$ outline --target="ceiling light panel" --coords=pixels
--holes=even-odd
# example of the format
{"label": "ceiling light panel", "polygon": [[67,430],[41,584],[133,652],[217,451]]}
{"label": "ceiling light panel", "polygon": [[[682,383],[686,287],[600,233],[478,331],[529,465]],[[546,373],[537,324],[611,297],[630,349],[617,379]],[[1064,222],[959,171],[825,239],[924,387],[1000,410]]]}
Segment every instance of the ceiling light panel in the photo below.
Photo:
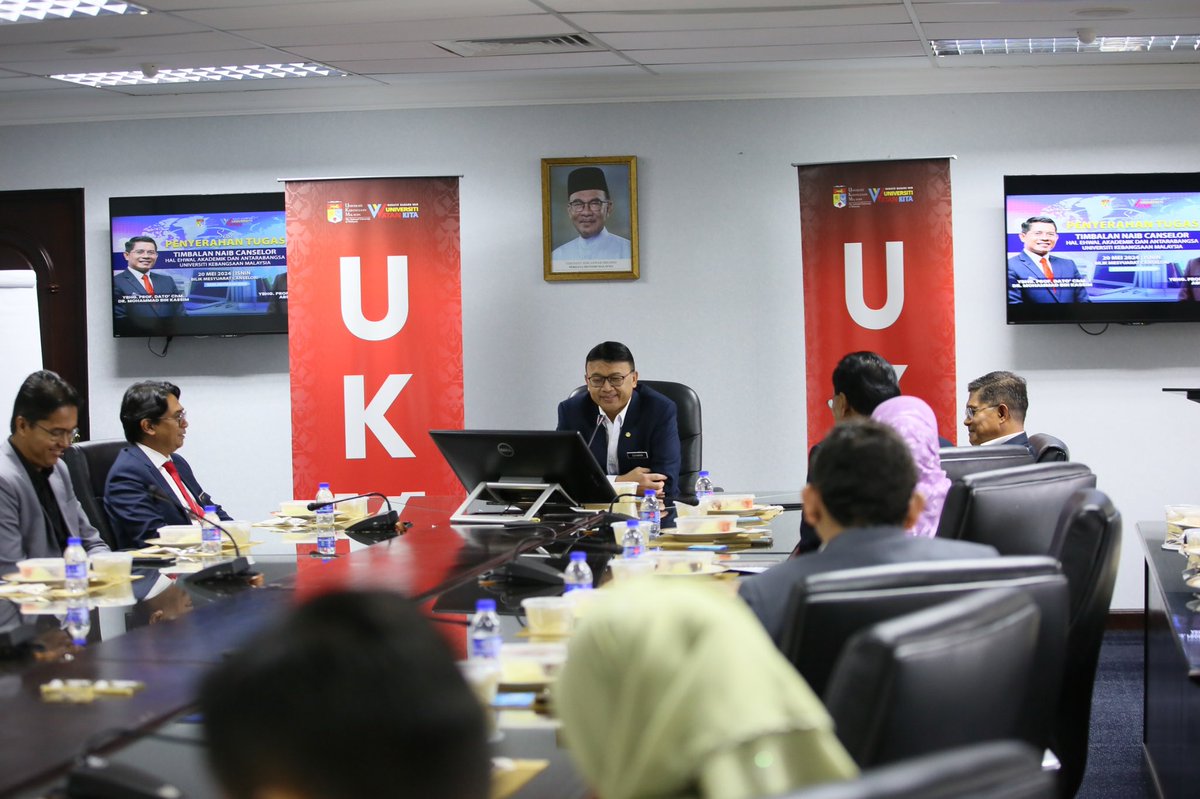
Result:
{"label": "ceiling light panel", "polygon": [[64,19],[76,17],[92,17],[134,14],[140,15],[149,13],[146,9],[129,3],[117,2],[108,2],[104,0],[0,0],[0,24],[27,23],[55,19]]}
{"label": "ceiling light panel", "polygon": [[1200,35],[1166,35],[1162,36],[1101,36],[1086,45],[1076,37],[985,39],[935,39],[930,42],[935,56],[982,55],[1035,55],[1085,53],[1169,53],[1194,52],[1200,49]]}
{"label": "ceiling light panel", "polygon": [[316,63],[293,63],[170,69],[129,71],[61,74],[48,76],[55,79],[92,87],[125,86],[272,79],[289,78],[344,77],[349,73]]}

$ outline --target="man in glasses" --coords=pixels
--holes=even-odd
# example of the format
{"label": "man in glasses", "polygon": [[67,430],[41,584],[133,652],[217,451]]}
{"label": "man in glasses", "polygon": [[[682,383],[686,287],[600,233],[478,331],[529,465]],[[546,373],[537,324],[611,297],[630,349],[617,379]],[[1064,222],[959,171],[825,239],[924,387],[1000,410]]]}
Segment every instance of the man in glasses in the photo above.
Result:
{"label": "man in glasses", "polygon": [[604,173],[599,167],[583,167],[573,170],[568,176],[568,200],[567,207],[569,218],[580,236],[552,250],[551,262],[578,260],[592,261],[607,260],[620,260],[629,261],[631,257],[631,244],[629,240],[611,233],[604,227],[614,207]]}
{"label": "man in glasses", "polygon": [[968,385],[969,396],[967,401],[963,423],[968,428],[970,445],[1018,444],[1025,446],[1033,455],[1033,449],[1024,428],[1025,415],[1028,408],[1027,388],[1025,379],[1009,371],[994,371],[972,381]]}
{"label": "man in glasses", "polygon": [[0,446],[0,573],[14,572],[16,562],[28,558],[61,556],[69,536],[79,535],[84,547],[91,552],[108,550],[95,527],[90,523],[75,494],[67,468],[60,458],[77,436],[79,398],[75,389],[52,371],[38,371],[28,376],[19,389],[10,422],[10,436],[6,445]]}
{"label": "man in glasses", "polygon": [[188,462],[176,453],[184,444],[188,425],[186,413],[179,400],[181,391],[178,386],[166,381],[142,381],[129,387],[123,397],[119,416],[129,445],[120,451],[107,476],[104,503],[114,533],[121,548],[142,547],[144,539],[155,536],[159,526],[191,524],[207,504],[215,506],[220,519],[227,520],[231,518],[199,484]]}
{"label": "man in glasses", "polygon": [[168,332],[173,319],[183,312],[183,297],[172,277],[154,268],[158,258],[157,244],[153,238],[146,236],[134,236],[125,243],[126,268],[113,275],[113,312],[118,331],[131,333]]}
{"label": "man in glasses", "polygon": [[632,353],[624,344],[609,341],[593,347],[584,361],[587,391],[559,403],[557,430],[577,430],[588,443],[597,461],[616,482],[638,482],[640,493],[653,488],[661,495],[672,498],[679,494],[678,477],[681,459],[676,406],[670,399],[646,386],[639,386]]}

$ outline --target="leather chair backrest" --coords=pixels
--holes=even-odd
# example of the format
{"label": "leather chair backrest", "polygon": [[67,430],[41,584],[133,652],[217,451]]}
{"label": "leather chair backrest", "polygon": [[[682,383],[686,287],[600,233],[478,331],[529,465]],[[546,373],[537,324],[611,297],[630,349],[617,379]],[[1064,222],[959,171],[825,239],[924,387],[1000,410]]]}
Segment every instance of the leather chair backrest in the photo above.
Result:
{"label": "leather chair backrest", "polygon": [[118,546],[103,504],[104,491],[108,472],[117,455],[127,442],[123,440],[101,440],[75,443],[65,451],[63,458],[71,475],[74,491],[89,520],[98,530],[102,539],[114,550]]}
{"label": "leather chair backrest", "polygon": [[[677,422],[681,448],[681,459],[677,493],[684,496],[693,496],[695,484],[702,466],[702,420],[701,405],[698,395],[691,387],[677,382],[653,380],[639,380],[639,385],[645,385],[662,394],[675,403],[677,411]],[[587,386],[579,386],[570,393],[571,398],[587,391]]]}
{"label": "leather chair backrest", "polygon": [[1056,541],[1057,522],[1068,498],[1079,488],[1095,488],[1096,478],[1087,466],[1076,462],[1036,464],[971,474],[953,483],[944,502],[937,535],[993,545],[1002,555],[1048,555],[1057,558]]}
{"label": "leather chair backrest", "polygon": [[1029,464],[1035,462],[1026,446],[1003,444],[991,446],[944,447],[939,450],[942,467],[951,481],[956,481],[967,474]]}
{"label": "leather chair backrest", "polygon": [[1039,681],[1030,699],[1029,726],[1020,736],[1038,748],[1045,748],[1060,690],[1068,622],[1068,584],[1057,562],[1050,557],[1008,557],[987,559],[938,561],[884,565],[816,574],[803,579],[791,590],[782,650],[818,695],[824,694],[830,682],[834,662],[852,636],[872,625],[988,588],[1017,588],[1025,591],[1036,601],[1042,616],[1037,647]]}
{"label": "leather chair backrest", "polygon": [[1046,462],[1070,461],[1070,451],[1066,444],[1060,439],[1046,433],[1036,433],[1028,436],[1030,444],[1033,448],[1035,461],[1039,463]]}
{"label": "leather chair backrest", "polygon": [[1121,516],[1104,493],[1094,489],[1083,489],[1074,493],[1065,504],[1059,523],[1059,559],[1069,584],[1070,613],[1065,672],[1072,678],[1064,683],[1061,701],[1052,737],[1052,746],[1061,763],[1060,779],[1066,796],[1073,796],[1082,781],[1087,759],[1092,697],[1099,654],[1118,568],[1122,528]]}
{"label": "leather chair backrest", "polygon": [[783,796],[778,799],[964,799],[1056,799],[1055,781],[1051,773],[1041,770],[1041,753],[1018,741],[996,741],[955,748],[869,769],[856,779],[819,785]]}
{"label": "leather chair backrest", "polygon": [[1026,723],[1021,714],[1029,707],[1024,698],[1042,677],[1034,670],[1040,613],[1032,597],[1016,588],[980,591],[869,627],[852,638],[840,655],[824,699],[840,740],[861,768],[886,763],[967,744],[1020,737]]}

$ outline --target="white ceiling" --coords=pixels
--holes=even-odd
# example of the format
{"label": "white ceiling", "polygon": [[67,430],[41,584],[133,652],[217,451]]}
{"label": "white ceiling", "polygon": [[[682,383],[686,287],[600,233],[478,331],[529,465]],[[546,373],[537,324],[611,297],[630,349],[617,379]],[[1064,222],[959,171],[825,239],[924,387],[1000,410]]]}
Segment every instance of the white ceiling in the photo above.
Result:
{"label": "white ceiling", "polygon": [[[76,120],[323,110],[719,98],[838,96],[974,92],[1200,88],[1200,53],[981,57],[934,58],[929,53],[929,38],[1073,37],[1080,28],[1092,28],[1097,36],[1200,34],[1200,2],[1194,0],[766,0],[553,0],[158,0],[141,4],[154,13],[0,25],[0,125]],[[96,89],[79,87],[44,77],[55,73],[136,70],[148,63],[160,68],[274,63],[317,61],[351,73],[347,78],[291,79]],[[552,36],[583,34],[601,46],[598,51],[461,57],[433,44],[443,40]]]}

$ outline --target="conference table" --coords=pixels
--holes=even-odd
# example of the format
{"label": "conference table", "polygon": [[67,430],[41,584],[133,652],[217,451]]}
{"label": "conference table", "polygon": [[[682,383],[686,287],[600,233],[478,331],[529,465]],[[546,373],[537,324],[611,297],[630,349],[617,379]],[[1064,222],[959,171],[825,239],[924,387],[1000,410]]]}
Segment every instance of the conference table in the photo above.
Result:
{"label": "conference table", "polygon": [[[66,771],[84,750],[99,750],[116,761],[134,765],[180,787],[191,798],[220,796],[202,764],[204,753],[198,721],[191,714],[200,679],[228,652],[252,644],[255,634],[309,597],[336,590],[378,588],[400,592],[421,603],[430,618],[443,628],[457,656],[466,657],[467,617],[478,597],[496,597],[509,635],[519,629],[516,617],[521,597],[560,590],[542,585],[504,585],[480,579],[515,558],[545,547],[562,549],[564,540],[588,552],[593,570],[600,574],[615,547],[607,527],[592,537],[581,533],[596,516],[511,526],[449,524],[448,519],[463,497],[410,499],[399,517],[412,525],[404,534],[389,538],[339,539],[337,557],[318,557],[314,543],[296,542],[295,536],[254,527],[253,568],[262,575],[255,587],[241,581],[194,584],[183,578],[174,580],[155,569],[139,570],[137,604],[93,610],[89,643],[80,650],[65,646],[57,615],[17,615],[15,603],[0,599],[0,632],[32,619],[47,650],[38,661],[28,658],[0,660],[0,711],[7,722],[0,734],[0,796],[40,797],[63,785]],[[519,799],[561,799],[588,794],[559,743],[552,723],[537,726],[506,729],[494,752],[499,756],[543,759],[549,765],[513,795]],[[82,705],[43,702],[39,687],[53,679],[137,680],[145,687],[129,698],[105,699]],[[737,554],[739,558],[764,564],[785,558],[798,538],[799,513],[788,512],[772,520],[772,544]],[[762,502],[795,502],[796,491],[758,494]],[[146,624],[151,616],[169,619],[163,623]]]}
{"label": "conference table", "polygon": [[1187,584],[1184,574],[1190,559],[1163,547],[1166,534],[1166,522],[1139,522],[1137,528],[1145,559],[1145,629],[1144,720],[1143,743],[1145,757],[1160,795],[1166,799],[1195,796],[1200,775],[1200,686],[1200,582],[1194,588]]}

